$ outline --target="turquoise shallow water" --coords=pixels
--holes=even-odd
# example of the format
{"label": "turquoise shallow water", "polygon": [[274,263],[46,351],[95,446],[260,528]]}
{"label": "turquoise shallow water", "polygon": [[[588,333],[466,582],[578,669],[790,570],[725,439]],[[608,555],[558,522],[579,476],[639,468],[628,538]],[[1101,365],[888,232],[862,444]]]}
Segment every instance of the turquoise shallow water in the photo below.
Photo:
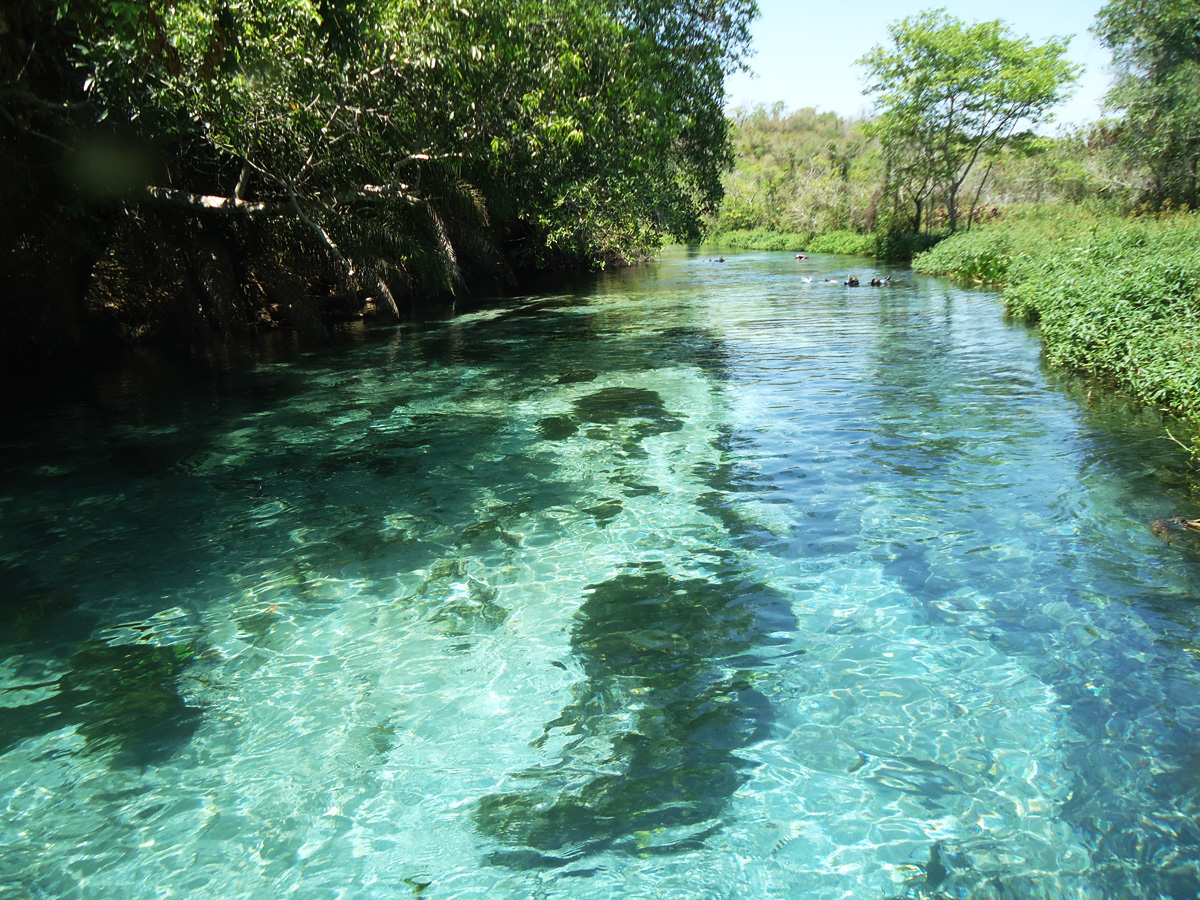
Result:
{"label": "turquoise shallow water", "polygon": [[189,375],[107,378],[84,403],[66,400],[11,419],[0,450],[0,573],[4,593],[0,698],[0,898],[23,898],[831,898],[1195,898],[1200,895],[1200,650],[1196,557],[1156,541],[1145,523],[1188,508],[1179,453],[1139,413],[1042,372],[1033,334],[1005,323],[995,295],[901,272],[882,290],[823,284],[862,260],[742,253],[724,262],[675,252],[651,267],[604,277],[567,293],[505,301],[443,323],[361,334],[334,347],[282,349]]}

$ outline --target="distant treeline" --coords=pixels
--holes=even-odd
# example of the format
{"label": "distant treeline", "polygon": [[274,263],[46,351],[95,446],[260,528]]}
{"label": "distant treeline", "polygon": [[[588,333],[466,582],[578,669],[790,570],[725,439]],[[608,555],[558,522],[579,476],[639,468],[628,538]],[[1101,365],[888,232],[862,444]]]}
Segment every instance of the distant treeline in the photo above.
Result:
{"label": "distant treeline", "polygon": [[[1012,204],[1085,204],[1117,214],[1196,207],[1200,195],[1200,33],[1200,8],[1191,0],[1112,0],[1099,11],[1093,30],[1113,55],[1114,82],[1105,100],[1112,116],[1094,124],[1061,128],[1053,135],[1034,132],[1069,91],[1079,72],[1064,57],[1066,42],[1055,38],[1039,45],[1010,34],[1002,21],[966,24],[936,9],[889,25],[890,42],[876,47],[860,60],[876,107],[866,119],[849,119],[808,109],[789,111],[781,104],[736,112],[734,119],[735,170],[726,177],[724,202],[709,222],[710,240],[741,246],[803,247],[823,238],[846,252],[872,251],[881,256],[903,259],[948,235],[994,219]],[[870,236],[874,241],[854,241],[849,235]]]}
{"label": "distant treeline", "polygon": [[[921,229],[904,230],[905,241],[880,231],[887,214],[884,192],[884,167],[879,140],[863,133],[867,120],[846,118],[808,108],[790,112],[780,105],[737,111],[732,121],[737,166],[725,178],[725,196],[718,212],[709,220],[709,242],[758,249],[790,249],[906,258],[948,234],[948,211],[944,204],[929,203],[923,211]],[[1022,204],[1081,204],[1122,211],[1159,206],[1148,196],[1146,181],[1126,161],[1116,145],[1112,124],[1064,128],[1053,136],[1033,136],[1003,151],[965,182],[963,193],[971,203],[959,207],[961,231],[999,218],[1006,207]]]}

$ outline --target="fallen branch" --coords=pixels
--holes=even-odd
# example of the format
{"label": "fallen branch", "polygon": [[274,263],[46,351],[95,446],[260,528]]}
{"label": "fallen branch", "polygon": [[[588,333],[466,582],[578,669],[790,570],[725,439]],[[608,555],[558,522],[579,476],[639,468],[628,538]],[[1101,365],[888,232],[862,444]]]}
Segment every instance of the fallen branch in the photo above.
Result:
{"label": "fallen branch", "polygon": [[195,211],[204,211],[238,213],[249,215],[259,214],[274,215],[290,215],[291,205],[258,201],[246,201],[236,197],[197,194],[174,189],[149,186],[144,190],[144,199]]}
{"label": "fallen branch", "polygon": [[[290,216],[298,212],[293,202],[247,201],[238,196],[205,195],[175,189],[152,186],[147,186],[142,199],[199,212],[219,212],[255,215]],[[407,185],[373,185],[367,184],[358,189],[339,192],[331,196],[328,201],[331,206],[398,200],[411,205],[424,205],[425,200],[409,192]],[[239,193],[245,181],[239,180]],[[320,200],[319,195],[315,195],[314,199]]]}
{"label": "fallen branch", "polygon": [[309,218],[304,212],[294,191],[290,195],[291,204],[297,216],[317,237],[320,243],[324,246],[338,268],[347,290],[353,293],[354,282],[356,273],[353,263],[343,255],[341,251],[323,227]]}

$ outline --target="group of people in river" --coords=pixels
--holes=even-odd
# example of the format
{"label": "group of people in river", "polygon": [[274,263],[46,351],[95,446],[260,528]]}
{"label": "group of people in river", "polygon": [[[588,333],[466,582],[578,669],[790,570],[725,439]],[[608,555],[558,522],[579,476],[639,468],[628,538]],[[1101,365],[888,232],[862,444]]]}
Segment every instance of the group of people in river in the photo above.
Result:
{"label": "group of people in river", "polygon": [[[841,284],[848,287],[861,287],[859,278],[854,275],[849,275],[845,281],[838,281],[838,279],[826,279],[820,282],[827,284]],[[891,282],[891,276],[882,279],[877,276],[869,280],[868,285],[874,287],[881,287],[887,285]],[[795,260],[804,260],[809,259],[807,255],[802,252],[795,255]],[[810,276],[801,279],[806,283],[814,283],[814,278]],[[715,262],[724,263],[726,259],[722,256],[716,259]]]}
{"label": "group of people in river", "polygon": [[[861,286],[860,280],[857,276],[851,275],[844,281],[839,281],[837,278],[825,279],[817,283],[828,284],[841,284],[848,287],[857,287]],[[869,280],[868,285],[874,287],[881,287],[890,284],[891,276],[885,278],[874,277]],[[815,279],[811,276],[807,276],[800,279],[805,283],[813,283]]]}
{"label": "group of people in river", "polygon": [[[883,279],[877,277],[870,278],[869,286],[876,287],[880,287],[890,283],[891,275]],[[850,275],[842,284],[848,287],[860,287],[860,281],[858,277],[854,275]],[[796,260],[805,260],[809,258],[805,253],[800,252],[794,255]],[[821,283],[840,283],[835,279],[828,279]],[[807,283],[811,283],[813,279],[810,277],[802,279]]]}
{"label": "group of people in river", "polygon": [[[876,287],[881,287],[891,282],[891,275],[883,279],[877,277],[870,278],[869,286]],[[860,287],[860,281],[858,277],[854,275],[849,275],[845,281],[840,283],[848,287]],[[805,260],[809,257],[802,252],[795,254],[795,260]],[[838,283],[836,279],[827,279],[821,283]],[[812,283],[813,278],[804,278],[804,282]]]}

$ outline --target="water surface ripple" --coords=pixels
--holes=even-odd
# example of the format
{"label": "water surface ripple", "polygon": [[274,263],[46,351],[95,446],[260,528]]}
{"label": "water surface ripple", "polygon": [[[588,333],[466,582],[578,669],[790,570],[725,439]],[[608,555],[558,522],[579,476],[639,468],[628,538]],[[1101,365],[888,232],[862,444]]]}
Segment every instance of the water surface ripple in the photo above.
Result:
{"label": "water surface ripple", "polygon": [[1104,900],[1200,897],[1200,650],[1196,555],[1157,542],[1145,523],[1189,508],[1182,460],[1148,415],[1042,371],[1035,334],[1005,322],[995,294],[896,271],[888,287],[848,289],[837,283],[862,259],[673,253],[651,267],[608,275],[563,294],[506,300],[442,323],[361,333],[333,348],[279,347],[202,372],[104,375],[86,394],[12,415],[0,447],[0,898],[610,898],[936,898]]}

